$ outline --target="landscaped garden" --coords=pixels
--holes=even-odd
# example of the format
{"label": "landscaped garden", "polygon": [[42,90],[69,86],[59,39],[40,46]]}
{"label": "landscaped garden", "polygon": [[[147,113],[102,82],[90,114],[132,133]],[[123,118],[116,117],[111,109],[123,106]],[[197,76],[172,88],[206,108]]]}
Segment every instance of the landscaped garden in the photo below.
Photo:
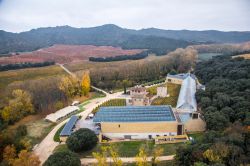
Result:
{"label": "landscaped garden", "polygon": [[93,112],[94,113],[98,112],[99,108],[102,107],[117,106],[126,106],[126,100],[124,99],[112,99],[110,100],[106,102],[105,102],[99,106],[94,109]]}
{"label": "landscaped garden", "polygon": [[[170,106],[175,107],[177,103],[178,98],[181,86],[181,85],[169,83],[165,84],[166,87],[167,85],[167,92],[169,95],[169,97],[159,98],[154,99],[151,104],[154,105],[172,105]],[[151,87],[147,89],[150,95],[156,95],[157,93],[157,86],[153,87]]]}

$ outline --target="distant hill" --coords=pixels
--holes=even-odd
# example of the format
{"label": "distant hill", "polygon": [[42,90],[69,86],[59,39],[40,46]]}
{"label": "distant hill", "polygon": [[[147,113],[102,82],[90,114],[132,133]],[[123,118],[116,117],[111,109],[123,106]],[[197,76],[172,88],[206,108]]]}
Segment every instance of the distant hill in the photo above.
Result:
{"label": "distant hill", "polygon": [[250,32],[231,32],[209,31],[176,31],[164,30],[152,28],[139,30],[125,29],[112,24],[109,24],[101,26],[88,28],[75,28],[68,26],[51,27],[45,28],[40,28],[25,32],[19,33],[13,33],[2,31],[0,31],[0,54],[7,54],[13,52],[33,51],[44,47],[48,47],[57,44],[82,45],[93,45],[100,46],[100,45],[120,47],[128,49],[148,49],[157,54],[164,54],[179,47],[185,47],[192,44],[211,42],[218,42],[222,43],[231,42],[239,42],[250,41]]}

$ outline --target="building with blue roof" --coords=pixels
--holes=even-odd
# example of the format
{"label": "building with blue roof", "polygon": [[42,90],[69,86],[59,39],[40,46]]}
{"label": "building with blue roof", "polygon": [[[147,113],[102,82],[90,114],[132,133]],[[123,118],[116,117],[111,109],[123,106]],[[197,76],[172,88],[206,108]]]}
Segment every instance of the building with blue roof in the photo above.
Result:
{"label": "building with blue roof", "polygon": [[72,116],[71,117],[67,123],[65,125],[60,133],[60,141],[65,142],[69,135],[70,136],[72,134],[73,130],[78,119],[78,116],[74,116],[76,115]]}
{"label": "building with blue roof", "polygon": [[179,135],[183,134],[183,127],[178,127],[178,123],[171,107],[167,105],[160,106],[130,106],[108,107],[101,107],[94,117],[93,122],[101,126],[101,134],[111,139],[151,139],[160,136]]}

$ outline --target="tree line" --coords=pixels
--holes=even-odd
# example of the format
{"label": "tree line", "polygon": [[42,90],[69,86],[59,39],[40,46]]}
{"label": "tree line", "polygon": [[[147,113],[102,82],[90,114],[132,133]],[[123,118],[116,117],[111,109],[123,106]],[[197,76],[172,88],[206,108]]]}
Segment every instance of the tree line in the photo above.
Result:
{"label": "tree line", "polygon": [[[142,84],[144,83],[162,79],[171,71],[182,72],[186,72],[191,69],[194,65],[197,58],[197,51],[191,47],[184,49],[178,49],[170,53],[165,56],[157,57],[149,57],[145,59],[134,61],[114,63],[106,65],[100,68],[93,68],[89,69],[91,78],[93,85],[103,89],[109,90],[116,89],[121,89],[125,86],[132,86],[138,84]],[[77,72],[81,74],[81,72]]]}
{"label": "tree line", "polygon": [[89,57],[89,61],[98,62],[108,62],[115,61],[130,60],[136,60],[146,58],[148,55],[148,51],[143,51],[143,52],[133,55],[121,55],[117,56],[105,57]]}
{"label": "tree line", "polygon": [[27,62],[23,63],[11,64],[4,65],[0,65],[0,71],[14,70],[19,69],[30,68],[37,67],[41,67],[53,65],[56,63],[52,61],[44,61],[46,62],[33,63]]}

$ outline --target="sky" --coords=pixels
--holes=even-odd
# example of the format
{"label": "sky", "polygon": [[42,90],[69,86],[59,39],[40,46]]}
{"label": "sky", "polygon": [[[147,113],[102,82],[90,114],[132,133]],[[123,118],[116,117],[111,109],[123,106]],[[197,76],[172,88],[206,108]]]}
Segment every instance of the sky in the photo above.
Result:
{"label": "sky", "polygon": [[42,27],[50,27],[66,25],[74,27],[88,27],[99,26],[105,24],[115,24],[124,28],[137,29],[156,27],[155,28],[178,30],[184,29],[195,30],[207,30],[238,31],[250,31],[250,0],[0,0],[0,30],[3,30],[11,32],[18,32],[27,31],[31,29]]}

